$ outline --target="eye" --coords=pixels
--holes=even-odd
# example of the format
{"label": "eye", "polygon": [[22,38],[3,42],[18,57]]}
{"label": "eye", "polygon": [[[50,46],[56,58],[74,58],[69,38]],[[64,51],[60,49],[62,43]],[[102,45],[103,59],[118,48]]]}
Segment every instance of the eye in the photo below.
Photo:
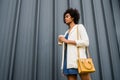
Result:
{"label": "eye", "polygon": [[70,16],[68,15],[66,15],[65,18],[70,18]]}

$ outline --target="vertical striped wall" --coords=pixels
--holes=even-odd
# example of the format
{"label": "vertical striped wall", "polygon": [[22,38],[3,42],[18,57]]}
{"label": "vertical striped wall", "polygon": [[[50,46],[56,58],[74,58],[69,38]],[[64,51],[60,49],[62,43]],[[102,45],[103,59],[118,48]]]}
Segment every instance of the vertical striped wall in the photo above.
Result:
{"label": "vertical striped wall", "polygon": [[118,0],[0,0],[0,80],[67,80],[61,73],[60,66],[61,68],[61,46],[58,46],[57,42],[57,38],[59,34],[63,34],[67,30],[67,26],[63,23],[63,14],[66,9],[70,7],[79,9],[80,15],[80,23],[84,24],[89,36],[90,42],[90,47],[89,47],[91,55],[95,64],[96,69],[95,73],[91,74],[92,80],[119,80],[120,76],[119,77],[120,71],[120,63],[119,65],[120,59],[120,1]]}

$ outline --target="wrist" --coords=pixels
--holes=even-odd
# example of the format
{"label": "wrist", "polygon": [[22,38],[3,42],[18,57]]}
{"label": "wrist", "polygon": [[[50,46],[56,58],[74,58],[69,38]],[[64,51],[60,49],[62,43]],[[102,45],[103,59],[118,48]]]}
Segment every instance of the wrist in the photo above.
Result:
{"label": "wrist", "polygon": [[68,44],[69,42],[69,40],[65,40],[64,42]]}

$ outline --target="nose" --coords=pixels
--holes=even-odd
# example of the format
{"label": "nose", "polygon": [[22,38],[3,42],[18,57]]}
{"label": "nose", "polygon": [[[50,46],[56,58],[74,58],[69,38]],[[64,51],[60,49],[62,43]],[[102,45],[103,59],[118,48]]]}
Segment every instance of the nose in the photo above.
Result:
{"label": "nose", "polygon": [[65,23],[67,21],[66,17],[65,19]]}

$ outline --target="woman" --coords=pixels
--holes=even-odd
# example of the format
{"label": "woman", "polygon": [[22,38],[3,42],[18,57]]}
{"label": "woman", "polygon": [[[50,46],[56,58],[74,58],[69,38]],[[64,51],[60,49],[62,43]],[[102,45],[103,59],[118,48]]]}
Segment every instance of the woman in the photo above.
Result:
{"label": "woman", "polygon": [[[78,24],[80,16],[77,9],[69,8],[71,9],[67,9],[64,14],[63,16],[64,18],[64,23],[68,25],[68,27],[69,27],[67,31],[66,31],[64,36],[60,35],[59,34],[58,41],[60,45],[61,43],[63,47],[62,58],[62,65],[61,67],[63,71],[63,74],[66,75],[68,80],[77,80],[77,76],[78,72],[77,67],[77,58],[78,60],[77,51],[77,47],[80,47],[80,57],[82,58],[86,58],[85,49],[86,46],[89,46],[89,41],[87,33],[85,28],[82,24]],[[84,74],[80,74],[81,80],[91,80],[90,75],[91,74],[88,73]],[[77,40],[77,31],[78,29],[79,36],[79,40]]]}

